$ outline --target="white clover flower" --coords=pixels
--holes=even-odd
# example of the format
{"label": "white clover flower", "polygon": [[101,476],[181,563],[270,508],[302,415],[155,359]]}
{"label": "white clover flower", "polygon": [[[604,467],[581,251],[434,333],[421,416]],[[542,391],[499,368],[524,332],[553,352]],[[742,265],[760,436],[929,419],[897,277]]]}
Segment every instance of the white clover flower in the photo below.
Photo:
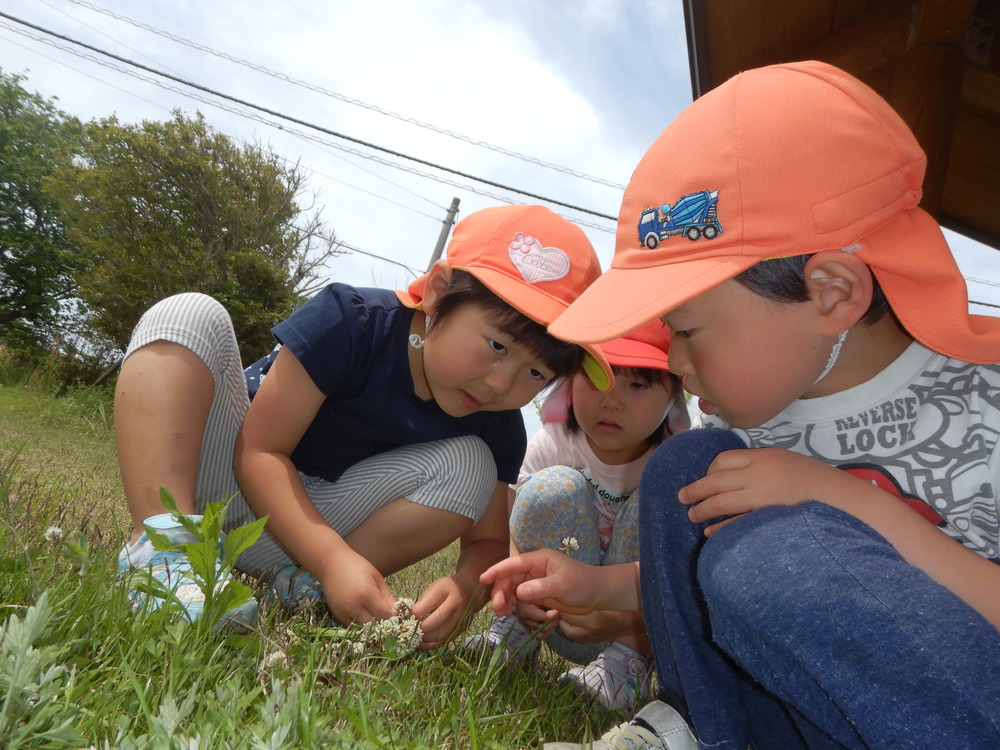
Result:
{"label": "white clover flower", "polygon": [[263,668],[268,669],[278,666],[287,666],[288,660],[286,652],[279,648],[264,659],[262,665]]}
{"label": "white clover flower", "polygon": [[401,598],[396,601],[395,608],[396,614],[388,619],[367,623],[360,628],[357,644],[363,652],[371,654],[385,654],[397,657],[405,656],[415,650],[420,644],[423,634],[419,621],[410,614],[410,609],[414,603],[412,599]]}
{"label": "white clover flower", "polygon": [[562,539],[562,546],[559,550],[568,553],[580,550],[579,549],[579,544],[577,539],[572,536],[567,536]]}
{"label": "white clover flower", "polygon": [[50,543],[54,544],[60,542],[64,537],[64,532],[60,527],[54,526],[50,526],[45,533],[45,540]]}

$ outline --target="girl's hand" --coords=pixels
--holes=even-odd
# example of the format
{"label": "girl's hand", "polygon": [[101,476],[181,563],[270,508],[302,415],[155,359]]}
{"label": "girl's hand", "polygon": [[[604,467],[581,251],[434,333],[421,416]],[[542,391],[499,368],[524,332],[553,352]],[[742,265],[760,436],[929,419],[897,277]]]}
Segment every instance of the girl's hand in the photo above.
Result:
{"label": "girl's hand", "polygon": [[706,527],[705,535],[709,537],[734,518],[766,505],[795,505],[810,500],[824,501],[845,491],[850,492],[850,486],[859,480],[848,473],[812,458],[781,449],[761,448],[733,450],[721,453],[713,460],[705,476],[684,487],[678,495],[680,502],[691,507],[687,515],[692,522],[699,523],[722,517],[729,517]]}
{"label": "girl's hand", "polygon": [[623,637],[645,633],[645,627],[640,613],[605,610],[598,610],[585,615],[566,614],[561,617],[559,628],[563,635],[574,641],[582,643],[599,643],[605,641],[617,640]]}
{"label": "girl's hand", "polygon": [[423,632],[423,637],[420,649],[427,650],[437,648],[444,645],[462,631],[474,612],[470,612],[471,597],[453,576],[446,576],[431,583],[420,596],[411,609],[411,614],[420,621]]}
{"label": "girl's hand", "polygon": [[529,602],[522,601],[517,604],[515,612],[519,620],[529,632],[533,633],[537,630],[543,629],[538,638],[544,638],[550,634],[561,621],[561,616],[558,610],[543,608]]}
{"label": "girl's hand", "polygon": [[343,625],[355,623],[361,624],[391,617],[395,614],[394,608],[395,598],[379,571],[365,558],[349,549],[324,560],[324,571],[319,577],[326,601],[335,619]]}

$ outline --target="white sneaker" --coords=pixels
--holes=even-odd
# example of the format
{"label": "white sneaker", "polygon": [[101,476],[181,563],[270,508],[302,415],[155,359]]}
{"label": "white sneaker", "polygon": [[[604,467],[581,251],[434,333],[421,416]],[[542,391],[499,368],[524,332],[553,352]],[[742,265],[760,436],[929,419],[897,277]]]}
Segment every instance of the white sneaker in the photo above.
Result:
{"label": "white sneaker", "polygon": [[560,676],[559,681],[564,684],[570,684],[578,691],[599,702],[607,709],[630,709],[648,698],[651,679],[651,667],[649,658],[629,647],[613,641],[591,662],[585,666],[572,668]]}
{"label": "white sneaker", "polygon": [[502,617],[494,616],[487,631],[467,638],[464,642],[465,648],[490,650],[502,649],[498,664],[520,663],[537,656],[540,646],[539,640],[519,621],[514,613]]}
{"label": "white sneaker", "polygon": [[640,710],[632,720],[621,724],[608,731],[599,739],[591,743],[584,744],[563,742],[545,743],[542,750],[699,750],[699,745],[687,723],[676,710],[667,704],[657,700],[650,703]]}
{"label": "white sneaker", "polygon": [[[136,570],[146,570],[157,581],[172,592],[181,605],[184,616],[191,622],[199,620],[203,615],[205,595],[192,572],[192,566],[186,555],[181,550],[156,550],[146,530],[136,542],[125,545],[118,555],[118,575],[134,574]],[[163,535],[177,546],[197,542],[197,538],[169,513],[154,515],[142,522],[144,526]],[[214,627],[241,630],[252,629],[258,622],[258,601],[251,598],[239,607],[228,611]],[[136,609],[146,606],[151,610],[157,610],[166,602],[159,594],[152,594],[135,587],[129,594],[131,606]],[[216,562],[217,567],[222,565],[224,534],[219,538],[219,558]],[[224,587],[231,578],[230,573],[216,583],[216,591]],[[191,515],[195,520],[202,517]]]}

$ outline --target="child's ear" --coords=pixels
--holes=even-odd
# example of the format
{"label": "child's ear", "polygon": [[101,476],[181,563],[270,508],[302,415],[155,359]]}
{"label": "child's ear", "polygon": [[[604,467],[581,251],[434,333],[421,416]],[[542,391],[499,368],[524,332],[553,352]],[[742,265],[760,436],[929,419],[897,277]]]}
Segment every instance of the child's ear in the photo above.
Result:
{"label": "child's ear", "polygon": [[805,281],[810,297],[822,319],[822,334],[836,336],[854,326],[866,313],[871,302],[873,291],[872,274],[867,265],[854,254],[841,250],[827,250],[811,255],[805,266]]}
{"label": "child's ear", "polygon": [[433,265],[425,282],[422,299],[422,309],[426,316],[434,316],[439,301],[447,289],[452,275],[453,270],[447,260],[439,259]]}

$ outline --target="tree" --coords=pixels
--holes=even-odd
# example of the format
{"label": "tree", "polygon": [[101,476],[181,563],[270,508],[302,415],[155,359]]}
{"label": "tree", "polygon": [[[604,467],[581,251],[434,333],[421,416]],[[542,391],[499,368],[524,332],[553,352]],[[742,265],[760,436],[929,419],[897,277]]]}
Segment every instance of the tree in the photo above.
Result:
{"label": "tree", "polygon": [[298,305],[321,264],[338,252],[336,239],[323,237],[318,217],[306,217],[296,201],[304,190],[304,178],[297,166],[288,168],[278,156],[260,147],[238,143],[208,126],[201,114],[191,119],[176,111],[170,121],[124,125],[112,117],[85,125],[85,157],[76,164],[57,169],[46,182],[47,190],[66,216],[69,236],[86,254],[90,264],[77,274],[80,295],[92,313],[92,326],[123,348],[137,320],[150,305],[168,295],[185,291],[200,291],[215,297],[230,310],[244,358],[259,357],[273,346],[270,327]]}
{"label": "tree", "polygon": [[43,191],[43,180],[59,166],[69,164],[80,148],[80,123],[37,94],[26,91],[20,84],[22,76],[4,74],[0,69],[0,341],[23,350],[43,345],[59,319],[62,306],[74,297],[77,287],[71,272],[82,263],[77,249],[68,239],[56,205]]}

